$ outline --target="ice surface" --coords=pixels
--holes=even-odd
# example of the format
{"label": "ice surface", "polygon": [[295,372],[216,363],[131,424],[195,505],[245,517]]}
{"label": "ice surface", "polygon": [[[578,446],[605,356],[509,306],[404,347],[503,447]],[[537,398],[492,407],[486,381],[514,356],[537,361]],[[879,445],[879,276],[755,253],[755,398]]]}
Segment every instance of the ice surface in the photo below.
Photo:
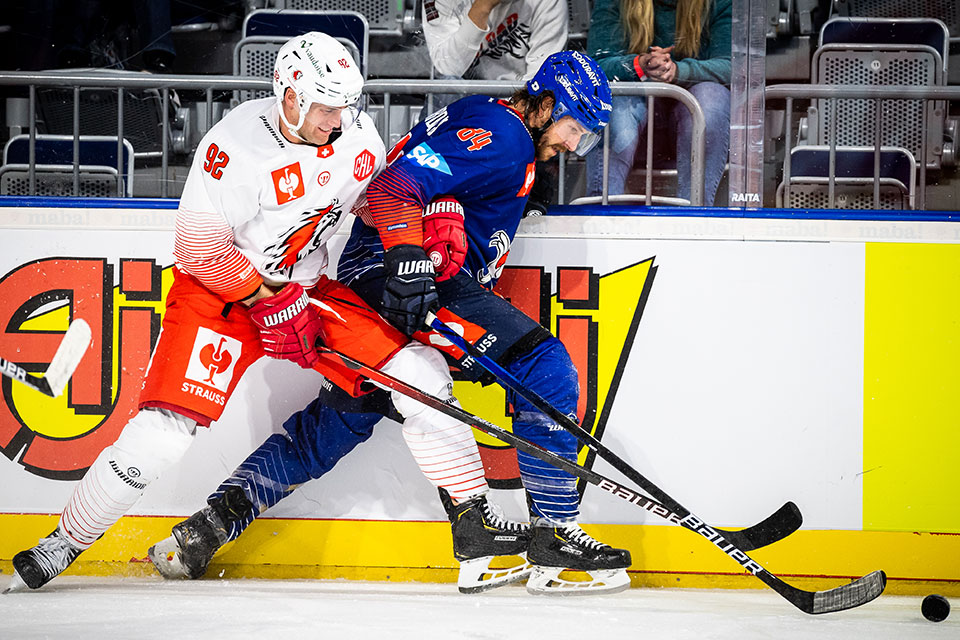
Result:
{"label": "ice surface", "polygon": [[921,618],[919,597],[885,596],[856,610],[808,617],[769,590],[634,589],[608,596],[555,597],[531,596],[518,584],[474,596],[460,595],[453,584],[389,583],[303,580],[238,580],[164,581],[159,578],[105,578],[64,576],[40,590],[0,596],[0,636],[3,640],[132,638],[267,639],[331,638],[336,640],[521,639],[551,638],[607,640],[648,639],[825,640],[900,640],[960,638],[960,615],[936,624]]}

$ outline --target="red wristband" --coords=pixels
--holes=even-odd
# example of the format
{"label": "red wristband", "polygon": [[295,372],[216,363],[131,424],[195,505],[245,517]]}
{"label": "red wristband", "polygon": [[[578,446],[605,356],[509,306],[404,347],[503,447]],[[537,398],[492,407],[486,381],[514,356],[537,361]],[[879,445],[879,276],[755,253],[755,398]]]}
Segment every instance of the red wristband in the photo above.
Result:
{"label": "red wristband", "polygon": [[645,73],[642,68],[639,62],[639,55],[636,55],[633,61],[633,66],[638,76],[638,81],[645,81],[646,79]]}

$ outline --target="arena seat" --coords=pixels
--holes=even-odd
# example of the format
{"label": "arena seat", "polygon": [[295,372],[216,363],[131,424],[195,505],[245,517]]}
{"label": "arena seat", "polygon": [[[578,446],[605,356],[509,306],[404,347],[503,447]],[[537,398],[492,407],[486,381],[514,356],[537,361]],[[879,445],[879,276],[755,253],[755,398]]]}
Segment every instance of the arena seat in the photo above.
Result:
{"label": "arena seat", "polygon": [[278,9],[317,12],[359,12],[365,17],[369,25],[369,33],[377,35],[402,35],[405,17],[405,0],[275,0],[274,5]]}
{"label": "arena seat", "polygon": [[[916,161],[907,149],[883,146],[877,159],[874,147],[835,147],[834,209],[914,209],[914,187],[916,180]],[[791,153],[789,194],[786,179],[779,184],[776,195],[776,206],[792,208],[830,208],[829,191],[829,169],[830,153],[829,146],[809,145],[792,148]],[[874,181],[879,181],[879,202],[875,202]]]}
{"label": "arena seat", "polygon": [[[840,85],[896,85],[929,86],[946,85],[949,39],[945,24],[935,19],[832,18],[821,29],[820,45],[813,55],[811,66],[811,82],[815,84]],[[887,100],[878,116],[878,101],[861,99],[837,99],[833,108],[827,98],[813,101],[808,121],[809,133],[807,140],[813,144],[828,144],[831,126],[835,126],[836,144],[843,146],[873,145],[876,138],[876,128],[879,122],[881,144],[906,148],[918,159],[924,146],[926,168],[939,169],[942,163],[947,106],[941,101],[907,100]]]}
{"label": "arena seat", "polygon": [[[312,31],[327,33],[342,43],[353,56],[365,79],[367,75],[367,62],[369,47],[369,28],[365,17],[357,12],[264,10],[251,11],[244,20],[243,37],[236,45],[234,51],[234,75],[267,78],[272,77],[277,53],[285,42],[292,36]],[[240,91],[237,98],[240,102],[269,95],[270,91]]]}
{"label": "arena seat", "polygon": [[[121,156],[118,161],[118,142],[116,136],[79,136],[78,148],[79,195],[91,197],[133,197],[134,149],[128,140],[123,140]],[[36,195],[60,196],[73,195],[74,172],[73,159],[73,137],[64,135],[36,135],[34,156]],[[29,135],[21,134],[10,139],[4,147],[3,164],[0,168],[0,195],[30,195],[29,182]]]}

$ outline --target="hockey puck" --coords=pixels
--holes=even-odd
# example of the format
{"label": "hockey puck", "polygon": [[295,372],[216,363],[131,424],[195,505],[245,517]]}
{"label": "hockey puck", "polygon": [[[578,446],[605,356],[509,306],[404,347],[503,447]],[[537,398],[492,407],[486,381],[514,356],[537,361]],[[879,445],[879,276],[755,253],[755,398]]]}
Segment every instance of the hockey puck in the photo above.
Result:
{"label": "hockey puck", "polygon": [[950,605],[947,599],[940,595],[932,594],[926,596],[922,602],[921,610],[924,617],[928,620],[934,622],[940,622],[946,619],[950,612]]}

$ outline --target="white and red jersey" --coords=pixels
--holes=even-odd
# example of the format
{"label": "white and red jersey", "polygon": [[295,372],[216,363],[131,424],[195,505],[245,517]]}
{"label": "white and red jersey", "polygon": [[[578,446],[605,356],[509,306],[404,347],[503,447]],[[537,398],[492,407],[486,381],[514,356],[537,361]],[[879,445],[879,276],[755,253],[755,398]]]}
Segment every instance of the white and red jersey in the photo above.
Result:
{"label": "white and red jersey", "polygon": [[345,217],[365,205],[365,190],[370,181],[385,165],[385,147],[369,116],[361,112],[357,120],[329,145],[319,147],[292,143],[281,135],[277,101],[272,97],[240,104],[208,132],[200,142],[183,191],[177,217],[174,255],[178,266],[198,279],[204,286],[230,302],[253,294],[262,280],[274,285],[294,281],[308,288],[316,282],[328,265],[327,241],[341,225]]}

